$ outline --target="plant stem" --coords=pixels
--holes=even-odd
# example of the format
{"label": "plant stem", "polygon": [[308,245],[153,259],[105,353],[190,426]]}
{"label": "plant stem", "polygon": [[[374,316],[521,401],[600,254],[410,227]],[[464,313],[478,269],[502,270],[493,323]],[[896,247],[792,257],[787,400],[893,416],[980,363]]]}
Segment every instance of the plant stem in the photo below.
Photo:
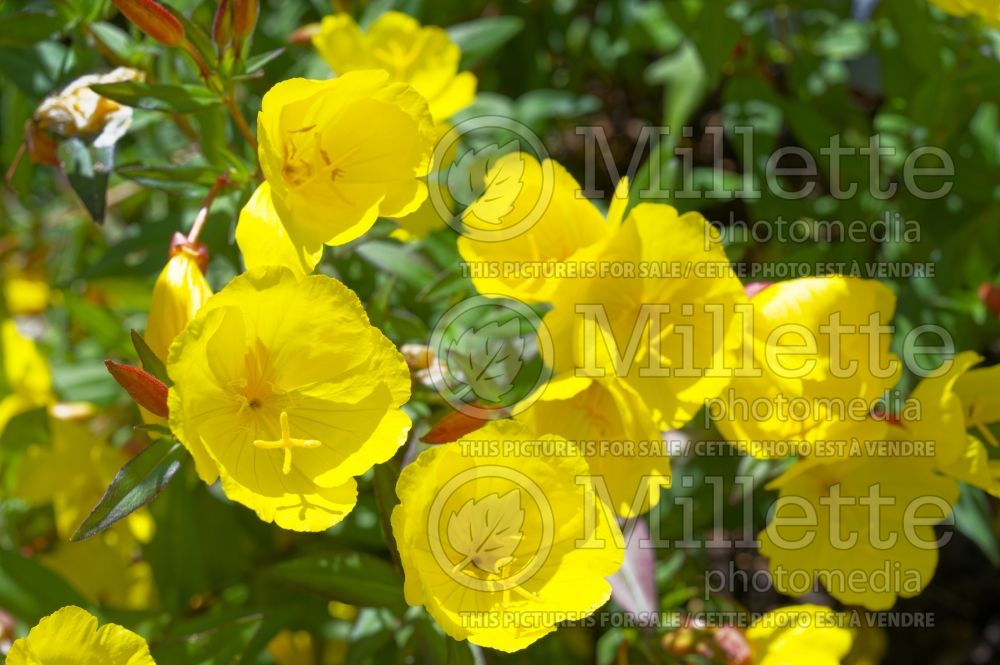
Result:
{"label": "plant stem", "polygon": [[231,95],[226,95],[223,99],[225,105],[239,130],[248,143],[253,149],[255,155],[257,154],[258,146],[256,139],[241,113],[237,107],[235,102]]}
{"label": "plant stem", "polygon": [[188,242],[193,243],[197,241],[205,225],[211,206],[215,199],[222,189],[230,184],[228,175],[222,173],[216,180],[203,202],[190,231],[187,235]]}

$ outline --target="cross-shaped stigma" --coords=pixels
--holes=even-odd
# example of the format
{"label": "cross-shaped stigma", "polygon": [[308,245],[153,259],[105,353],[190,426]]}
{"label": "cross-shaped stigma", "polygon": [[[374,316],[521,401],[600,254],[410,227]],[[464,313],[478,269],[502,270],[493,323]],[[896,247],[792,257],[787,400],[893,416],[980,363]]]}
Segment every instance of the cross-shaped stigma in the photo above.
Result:
{"label": "cross-shaped stigma", "polygon": [[320,441],[311,439],[302,439],[292,438],[288,418],[287,411],[283,410],[280,415],[281,439],[268,441],[259,439],[254,441],[254,446],[263,449],[282,449],[284,454],[282,471],[285,475],[289,474],[291,470],[292,452],[294,448],[317,448],[322,445]]}

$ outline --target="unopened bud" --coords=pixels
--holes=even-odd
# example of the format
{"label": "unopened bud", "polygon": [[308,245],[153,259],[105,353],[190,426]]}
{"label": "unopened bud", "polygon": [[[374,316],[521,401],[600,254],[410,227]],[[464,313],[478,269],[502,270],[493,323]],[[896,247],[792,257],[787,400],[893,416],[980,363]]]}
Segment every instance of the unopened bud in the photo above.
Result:
{"label": "unopened bud", "polygon": [[230,10],[230,4],[229,0],[220,0],[213,20],[212,29],[213,39],[220,49],[225,47],[231,42],[233,31],[233,16]]}
{"label": "unopened bud", "polygon": [[167,46],[174,47],[179,45],[185,40],[185,31],[182,24],[170,11],[154,0],[112,0],[118,9],[134,24],[147,35]]}
{"label": "unopened bud", "polygon": [[993,317],[1000,318],[1000,288],[990,283],[984,283],[979,287],[978,292],[979,299],[983,302],[987,310]]}
{"label": "unopened bud", "polygon": [[302,26],[293,31],[289,36],[289,43],[296,45],[311,45],[313,37],[321,32],[321,23],[311,23]]}
{"label": "unopened bud", "polygon": [[232,15],[232,26],[235,36],[241,39],[250,36],[254,31],[258,16],[259,10],[260,0],[232,0],[233,4]]}
{"label": "unopened bud", "polygon": [[166,385],[148,373],[139,368],[106,359],[105,364],[109,372],[116,381],[130,396],[137,404],[155,415],[165,419],[169,415],[168,402],[168,389]]}
{"label": "unopened bud", "polygon": [[207,251],[200,251],[198,243],[174,244],[171,250],[171,257],[155,283],[151,305],[144,338],[151,349],[160,359],[166,360],[169,348],[174,339],[195,315],[212,293],[201,267],[207,263]]}

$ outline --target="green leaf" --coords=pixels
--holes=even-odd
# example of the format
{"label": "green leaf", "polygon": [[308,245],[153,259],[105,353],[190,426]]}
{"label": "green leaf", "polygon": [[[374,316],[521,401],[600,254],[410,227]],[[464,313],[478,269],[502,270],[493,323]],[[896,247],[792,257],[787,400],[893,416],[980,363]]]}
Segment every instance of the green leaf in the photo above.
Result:
{"label": "green leaf", "polygon": [[61,166],[68,178],[72,187],[95,222],[102,224],[106,208],[106,194],[110,172],[113,167],[114,155],[114,146],[95,148],[78,138],[70,138],[59,143],[59,155]]}
{"label": "green leaf", "polygon": [[0,606],[29,625],[33,625],[43,617],[67,605],[88,606],[87,601],[61,577],[44,566],[36,559],[27,558],[10,551],[0,550]]}
{"label": "green leaf", "polygon": [[94,92],[125,105],[151,111],[162,111],[176,113],[189,113],[220,105],[221,101],[213,92],[204,86],[184,84],[180,85],[156,83],[146,83],[131,81],[90,85]]}
{"label": "green leaf", "polygon": [[962,484],[959,502],[954,509],[955,525],[957,530],[974,542],[982,551],[994,566],[1000,566],[1000,546],[992,525],[992,516],[989,503],[983,491],[977,488]]}
{"label": "green leaf", "polygon": [[454,25],[448,28],[448,33],[452,40],[458,45],[462,52],[461,67],[466,70],[472,67],[497,51],[524,28],[524,23],[521,18],[512,16],[499,16],[478,19]]}
{"label": "green leaf", "polygon": [[399,477],[399,468],[397,463],[393,458],[384,463],[376,465],[373,470],[373,487],[382,530],[394,562],[400,564],[399,555],[397,546],[391,526],[391,513],[399,501],[398,497],[395,491],[395,487]]}
{"label": "green leaf", "polygon": [[182,25],[185,31],[185,37],[192,44],[207,66],[211,66],[216,60],[216,50],[215,45],[211,38],[205,30],[199,24],[192,21],[179,11],[175,9],[169,4],[163,2],[163,5]]}
{"label": "green leaf", "polygon": [[64,20],[57,15],[37,12],[23,12],[12,15],[4,16],[0,22],[0,46],[29,46],[45,39],[64,27]]}
{"label": "green leaf", "polygon": [[390,563],[363,553],[348,551],[328,551],[281,563],[265,572],[271,578],[297,586],[326,598],[349,604],[402,610],[406,606],[402,591],[402,576]]}
{"label": "green leaf", "polygon": [[283,46],[276,49],[260,54],[248,58],[245,65],[243,75],[251,74],[261,69],[270,62],[283,54],[286,50]]}
{"label": "green leaf", "polygon": [[131,340],[144,370],[167,385],[171,385],[167,371],[163,362],[148,345],[141,334],[133,329],[131,332]]}
{"label": "green leaf", "polygon": [[122,467],[97,505],[70,539],[76,541],[90,537],[105,530],[115,523],[153,500],[180,469],[186,450],[178,443],[170,439],[159,439]]}
{"label": "green leaf", "polygon": [[172,191],[189,191],[194,186],[210,188],[220,174],[218,169],[205,166],[186,166],[174,165],[146,166],[142,164],[131,164],[118,167],[115,171],[118,175],[136,182],[146,187]]}
{"label": "green leaf", "polygon": [[404,282],[418,288],[423,288],[426,284],[436,281],[436,273],[428,261],[408,247],[395,242],[377,241],[369,241],[357,246],[355,252],[373,265],[388,274],[397,276]]}

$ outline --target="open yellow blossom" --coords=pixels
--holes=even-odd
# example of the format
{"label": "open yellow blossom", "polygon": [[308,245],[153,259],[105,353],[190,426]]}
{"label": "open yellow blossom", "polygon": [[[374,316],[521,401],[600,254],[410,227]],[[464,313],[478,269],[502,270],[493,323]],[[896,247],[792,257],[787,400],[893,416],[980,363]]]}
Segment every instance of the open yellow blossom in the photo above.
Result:
{"label": "open yellow blossom", "polygon": [[813,605],[794,605],[773,610],[755,620],[746,633],[751,649],[750,662],[756,665],[787,665],[791,664],[828,665],[838,665],[852,647],[852,631],[838,624],[838,614],[829,608]]}
{"label": "open yellow blossom", "polygon": [[[485,191],[464,211],[462,220],[467,230],[458,240],[458,248],[464,261],[473,266],[520,263],[526,266],[561,263],[573,268],[591,256],[593,250],[612,236],[618,224],[615,220],[607,220],[589,200],[579,197],[580,185],[561,165],[549,159],[540,162],[528,153],[516,152],[500,156],[485,174]],[[474,285],[481,294],[513,297],[527,304],[550,301],[559,285],[565,280],[527,270],[502,271],[496,276],[485,270],[472,270],[471,274]]]}
{"label": "open yellow blossom", "polygon": [[0,346],[3,374],[0,378],[0,432],[4,428],[9,420],[14,416],[25,411],[45,405],[54,400],[51,373],[47,364],[39,352],[34,342],[20,333],[14,321],[10,319],[0,320]]}
{"label": "open yellow blossom", "polygon": [[585,478],[589,474],[585,460],[575,455],[504,456],[498,447],[503,443],[569,445],[557,437],[540,437],[522,425],[509,421],[494,421],[459,442],[430,448],[403,470],[396,488],[401,503],[393,510],[392,525],[405,572],[404,593],[409,605],[424,605],[449,636],[508,652],[520,650],[555,629],[557,621],[584,618],[599,608],[611,595],[607,578],[621,566],[623,558],[622,536],[605,505],[594,499]]}
{"label": "open yellow blossom", "polygon": [[245,264],[248,268],[270,265],[279,265],[290,269],[297,275],[302,276],[311,273],[322,257],[323,245],[317,245],[307,250],[304,246],[297,246],[288,234],[272,202],[270,185],[265,181],[255,191],[246,205],[241,210],[236,230],[236,240],[243,256]]}
{"label": "open yellow blossom", "polygon": [[958,497],[958,483],[935,472],[932,458],[897,455],[890,449],[868,448],[891,439],[894,426],[884,421],[871,419],[861,422],[843,422],[831,429],[834,439],[844,441],[856,451],[848,456],[811,457],[796,463],[768,486],[780,492],[772,519],[761,536],[761,553],[768,557],[776,590],[792,596],[807,594],[818,580],[839,601],[876,610],[890,609],[898,597],[915,597],[926,587],[935,572],[938,556],[938,542],[933,525],[947,518]]}
{"label": "open yellow blossom", "polygon": [[[240,217],[240,224],[257,224],[258,230],[242,233],[241,247],[250,269],[262,265],[257,257],[265,259],[278,237],[261,232],[260,226],[273,223],[269,210],[272,206],[301,262],[318,255],[324,244],[339,245],[354,239],[368,231],[379,216],[399,217],[416,210],[427,196],[426,186],[421,179],[429,170],[434,131],[426,101],[409,85],[391,82],[385,71],[355,71],[331,80],[290,79],[277,84],[265,94],[258,119],[259,157],[268,188],[254,196],[252,213]],[[257,251],[247,250],[247,241],[267,242]],[[279,259],[288,253],[282,249]]]}
{"label": "open yellow blossom", "polygon": [[321,531],[343,519],[357,501],[355,477],[391,457],[404,440],[411,422],[400,407],[409,399],[410,381],[405,361],[389,340],[371,326],[357,297],[341,283],[326,276],[297,277],[286,268],[270,267],[241,274],[208,301],[171,347],[167,370],[174,384],[169,391],[170,427],[194,457],[199,476],[209,484],[220,478],[226,496],[255,510],[260,518],[285,528],[304,531]]}
{"label": "open yellow blossom", "polygon": [[747,452],[761,458],[780,456],[803,441],[814,442],[825,437],[827,426],[850,415],[845,412],[848,405],[865,416],[898,379],[901,364],[889,350],[891,335],[887,328],[895,307],[895,296],[884,284],[871,280],[833,276],[799,279],[775,283],[753,295],[745,322],[744,362],[723,395],[709,404],[709,411],[724,436]]}
{"label": "open yellow blossom", "polygon": [[987,24],[995,28],[1000,27],[1000,4],[995,0],[932,0],[933,3],[954,16],[963,17],[974,16],[980,18]]}
{"label": "open yellow blossom", "polygon": [[172,250],[172,255],[155,283],[144,338],[150,348],[161,360],[165,359],[171,343],[213,293],[199,265],[198,258],[194,249],[181,245]]}
{"label": "open yellow blossom", "polygon": [[156,665],[143,638],[117,624],[106,624],[98,628],[98,619],[79,607],[67,606],[44,618],[24,637],[14,642],[7,656],[7,665],[46,665],[60,663],[73,663],[79,665]]}
{"label": "open yellow blossom", "polygon": [[565,279],[554,295],[553,308],[544,319],[553,340],[554,355],[545,361],[554,371],[595,378],[618,377],[636,391],[652,412],[659,428],[668,429],[685,424],[704,404],[724,390],[736,365],[743,330],[737,310],[747,301],[744,289],[731,268],[715,229],[698,213],[679,214],[673,207],[657,204],[639,204],[630,213],[619,230],[592,260],[600,274],[592,279]]}
{"label": "open yellow blossom", "polygon": [[340,14],[324,17],[319,32],[312,37],[313,44],[321,56],[338,75],[365,69],[382,69],[388,72],[392,81],[409,84],[428,101],[435,123],[445,120],[474,101],[477,81],[474,75],[468,72],[459,73],[460,50],[443,29],[435,26],[422,26],[413,18],[397,11],[390,11],[379,16],[364,33],[350,15]]}
{"label": "open yellow blossom", "polygon": [[619,516],[630,517],[647,512],[659,502],[662,488],[670,484],[670,466],[660,431],[649,409],[634,389],[624,382],[616,380],[595,380],[564,375],[549,382],[539,400],[518,417],[534,431],[557,435],[577,444],[586,460],[595,484],[607,490],[607,498]]}

